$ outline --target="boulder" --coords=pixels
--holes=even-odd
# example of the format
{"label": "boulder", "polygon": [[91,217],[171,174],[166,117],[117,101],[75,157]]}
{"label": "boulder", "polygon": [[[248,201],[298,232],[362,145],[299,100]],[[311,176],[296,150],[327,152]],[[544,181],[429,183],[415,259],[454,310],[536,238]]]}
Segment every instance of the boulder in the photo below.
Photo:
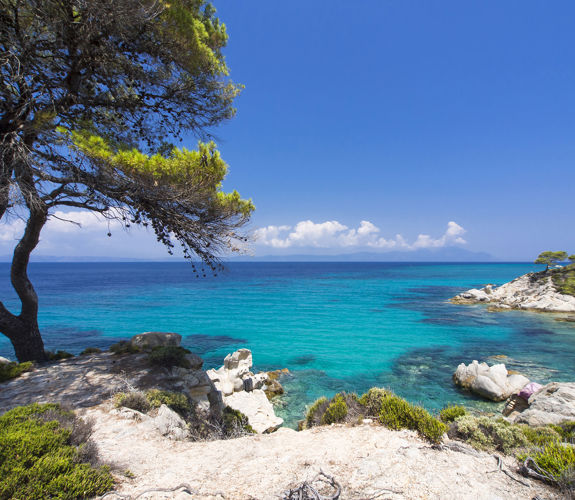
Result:
{"label": "boulder", "polygon": [[0,356],[0,365],[4,364],[8,364],[12,362],[8,359]]}
{"label": "boulder", "polygon": [[153,425],[161,434],[169,439],[176,440],[183,440],[189,437],[189,432],[185,421],[174,411],[165,405],[161,405],[156,416],[153,420]]}
{"label": "boulder", "polygon": [[539,426],[553,424],[560,424],[569,421],[575,421],[575,382],[565,383],[551,382],[530,396],[528,402],[529,406],[521,412],[514,416],[513,422],[518,423],[523,423],[533,426]]}
{"label": "boulder", "polygon": [[495,401],[503,401],[519,391],[530,382],[524,375],[517,374],[509,374],[504,364],[498,364],[491,366],[474,360],[471,364],[467,365],[461,363],[457,368],[453,376],[453,380],[456,385],[488,399]]}
{"label": "boulder", "polygon": [[249,423],[256,432],[261,433],[267,433],[275,431],[283,424],[283,420],[275,415],[273,407],[263,390],[256,389],[250,392],[243,391],[234,393],[224,399],[226,404],[232,408],[241,412],[248,418]]}
{"label": "boulder", "polygon": [[132,346],[142,349],[152,349],[159,346],[179,346],[182,338],[180,334],[169,332],[146,332],[133,336],[130,341]]}
{"label": "boulder", "polygon": [[[224,360],[224,365],[216,370],[208,370],[207,374],[214,383],[217,389],[221,391],[224,396],[229,396],[235,392],[244,391],[244,379],[254,377],[250,370],[252,366],[252,354],[250,350],[246,349],[240,349],[232,354],[228,354]],[[257,387],[257,380],[253,380],[252,383],[248,382],[248,387]]]}
{"label": "boulder", "polygon": [[[283,389],[277,380],[279,375],[271,377],[265,372],[255,374],[251,372],[253,360],[251,351],[247,349],[241,349],[231,354],[228,354],[224,360],[224,365],[216,370],[212,369],[206,372],[217,390],[221,395],[222,403],[240,411],[247,416],[250,424],[256,432],[270,432],[276,429],[283,423],[282,419],[275,416],[273,407],[269,401],[267,394],[273,395],[283,393]],[[213,407],[217,405],[216,395],[212,394],[210,401]],[[265,402],[261,399],[263,394]]]}

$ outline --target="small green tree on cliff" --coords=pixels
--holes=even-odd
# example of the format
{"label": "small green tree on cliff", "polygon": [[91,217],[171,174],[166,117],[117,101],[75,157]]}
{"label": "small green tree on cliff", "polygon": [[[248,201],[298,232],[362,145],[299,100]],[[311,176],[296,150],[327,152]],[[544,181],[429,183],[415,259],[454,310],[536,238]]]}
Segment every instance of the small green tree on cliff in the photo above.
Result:
{"label": "small green tree on cliff", "polygon": [[575,254],[573,254],[569,256],[568,255],[568,259],[572,265],[575,265]]}
{"label": "small green tree on cliff", "polygon": [[236,248],[244,238],[238,230],[246,223],[254,206],[234,191],[226,194],[221,187],[228,168],[212,142],[200,143],[196,151],[172,146],[186,134],[194,134],[201,139],[208,138],[212,127],[234,116],[233,101],[241,89],[230,80],[222,51],[228,40],[225,24],[220,23],[211,4],[202,0],[0,0],[0,222],[10,215],[27,221],[21,238],[14,249],[10,278],[22,306],[12,313],[0,301],[0,332],[9,338],[19,361],[45,361],[44,346],[38,323],[38,297],[27,272],[30,255],[39,242],[42,229],[56,210],[66,207],[95,212],[108,219],[117,220],[126,227],[137,225],[151,228],[170,253],[177,242],[187,258],[197,257],[214,269],[219,252]]}
{"label": "small green tree on cliff", "polygon": [[548,270],[550,265],[565,261],[568,257],[566,252],[562,251],[553,252],[551,251],[545,251],[540,254],[535,261],[536,264],[542,264],[546,265],[546,271]]}

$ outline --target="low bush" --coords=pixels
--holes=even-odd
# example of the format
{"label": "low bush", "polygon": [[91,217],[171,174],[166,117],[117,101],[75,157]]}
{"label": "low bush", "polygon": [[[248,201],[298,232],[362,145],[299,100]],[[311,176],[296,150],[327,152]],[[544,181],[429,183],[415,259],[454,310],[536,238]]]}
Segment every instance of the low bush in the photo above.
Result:
{"label": "low bush", "polygon": [[370,389],[364,394],[359,398],[359,402],[365,409],[366,415],[377,418],[381,410],[382,401],[392,393],[384,389],[375,387]]}
{"label": "low bush", "polygon": [[307,412],[304,427],[308,428],[318,425],[330,424],[336,422],[343,422],[354,423],[362,420],[365,415],[377,418],[380,423],[394,430],[407,429],[415,430],[423,437],[432,442],[439,442],[447,429],[446,425],[427,412],[424,408],[411,404],[389,391],[379,388],[373,388],[359,398],[354,394],[338,393],[331,401],[324,397],[314,402]]}
{"label": "low bush", "polygon": [[329,405],[329,400],[325,397],[321,397],[312,404],[307,411],[305,421],[305,427],[310,428],[316,425],[320,425],[322,417],[326,410]]}
{"label": "low bush", "polygon": [[59,350],[55,352],[49,351],[45,351],[46,357],[47,355],[48,360],[52,361],[56,361],[60,360],[67,359],[74,357],[74,355],[66,351],[62,350]]}
{"label": "low bush", "polygon": [[348,413],[348,409],[345,398],[342,394],[337,394],[329,404],[325,410],[321,418],[321,423],[325,425],[344,421]]}
{"label": "low bush", "polygon": [[191,351],[179,346],[157,346],[148,355],[148,360],[153,365],[168,368],[174,367],[176,366],[184,368],[190,368],[190,363],[186,357]]}
{"label": "low bush", "polygon": [[[28,499],[32,500],[49,498],[70,499],[81,499],[103,494],[113,488],[113,480],[108,467],[97,467],[84,461],[84,452],[89,442],[84,441],[86,434],[85,425],[76,425],[77,420],[73,413],[65,411],[55,404],[33,404],[11,410],[0,417],[0,500],[15,499]],[[94,452],[89,454],[93,463]]]}
{"label": "low bush", "polygon": [[249,422],[248,418],[242,413],[226,405],[222,413],[222,428],[224,435],[223,437],[236,437],[247,434],[255,433]]}
{"label": "low bush", "polygon": [[98,354],[102,352],[102,350],[98,348],[94,347],[87,347],[87,348],[83,350],[80,354],[80,356],[85,355],[94,354]]}
{"label": "low bush", "polygon": [[480,416],[478,417],[467,415],[456,420],[454,425],[449,432],[450,437],[459,439],[468,443],[476,449],[489,450],[495,450],[508,454],[518,448],[522,448],[529,445],[529,440],[525,434],[522,426],[512,424],[501,418],[493,418],[486,416]]}
{"label": "low bush", "polygon": [[462,406],[453,405],[452,407],[451,405],[442,409],[439,415],[440,420],[445,423],[453,422],[458,418],[466,415],[467,413],[466,409]]}
{"label": "low bush", "polygon": [[522,453],[517,457],[521,461],[525,461],[528,457],[532,458],[535,463],[544,474],[554,483],[567,492],[570,498],[575,494],[575,448],[571,445],[556,441],[550,442],[538,449]]}
{"label": "low bush", "polygon": [[185,416],[191,412],[192,408],[192,404],[187,396],[183,393],[173,392],[156,389],[153,389],[146,392],[146,398],[152,408],[159,408],[163,403],[182,416]]}
{"label": "low bush", "polygon": [[441,441],[442,436],[447,430],[447,426],[427,412],[424,408],[411,404],[405,400],[393,394],[389,394],[381,400],[381,408],[379,414],[379,422],[387,427],[397,430],[402,429],[408,429],[417,431],[424,438],[435,443]]}
{"label": "low bush", "polygon": [[130,341],[120,341],[120,342],[112,344],[109,349],[112,353],[116,355],[135,354],[141,352],[141,349],[136,346],[132,345]]}
{"label": "low bush", "polygon": [[117,408],[124,407],[132,409],[138,411],[142,413],[147,413],[152,407],[145,393],[138,391],[130,391],[128,392],[121,392],[114,395],[114,403]]}
{"label": "low bush", "polygon": [[4,363],[0,364],[0,382],[2,382],[15,378],[19,376],[23,373],[29,371],[33,368],[33,362],[28,362],[18,363],[12,362],[10,363]]}

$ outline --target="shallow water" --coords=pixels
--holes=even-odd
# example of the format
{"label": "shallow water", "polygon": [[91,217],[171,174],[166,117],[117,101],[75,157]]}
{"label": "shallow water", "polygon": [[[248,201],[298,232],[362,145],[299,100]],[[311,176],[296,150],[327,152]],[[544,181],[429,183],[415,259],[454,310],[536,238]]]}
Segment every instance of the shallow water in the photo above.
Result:
{"label": "shallow water", "polygon": [[[492,404],[479,401],[454,389],[450,378],[458,363],[505,353],[507,365],[539,381],[575,379],[575,324],[555,321],[553,315],[513,311],[490,313],[482,306],[455,306],[446,300],[465,289],[491,283],[500,284],[536,268],[529,264],[331,263],[233,263],[220,276],[197,279],[187,263],[37,263],[31,265],[31,275],[41,299],[40,323],[48,349],[65,349],[77,354],[86,346],[104,347],[143,331],[177,331],[184,336],[183,344],[204,357],[207,366],[219,366],[227,353],[242,346],[252,349],[257,370],[288,367],[293,375],[284,381],[288,391],[279,413],[293,423],[315,398],[342,390],[361,392],[375,385],[390,387],[403,397],[434,410],[455,402],[494,408]],[[8,264],[0,264],[0,297],[9,308],[17,308],[15,297],[8,285]],[[13,357],[11,346],[4,337],[0,337],[0,355]]]}

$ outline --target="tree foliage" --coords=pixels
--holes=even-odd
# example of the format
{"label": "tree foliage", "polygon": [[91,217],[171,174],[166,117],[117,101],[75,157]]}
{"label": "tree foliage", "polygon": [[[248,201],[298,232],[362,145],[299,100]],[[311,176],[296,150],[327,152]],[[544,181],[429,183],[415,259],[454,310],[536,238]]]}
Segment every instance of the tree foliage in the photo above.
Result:
{"label": "tree foliage", "polygon": [[546,265],[548,269],[550,265],[558,263],[567,260],[567,253],[563,251],[558,251],[554,252],[550,251],[546,251],[541,253],[540,253],[535,262],[537,264],[542,264]]}
{"label": "tree foliage", "polygon": [[[237,249],[244,238],[239,231],[254,208],[250,200],[243,200],[237,192],[225,193],[221,187],[228,168],[209,137],[211,128],[234,115],[233,101],[242,87],[232,82],[222,52],[228,38],[225,26],[216,16],[214,7],[201,0],[0,0],[0,219],[13,214],[27,219],[25,232],[15,249],[10,278],[23,306],[19,315],[13,315],[0,302],[0,331],[10,337],[19,360],[43,359],[43,345],[37,329],[38,299],[27,274],[28,257],[38,243],[41,230],[58,206],[92,210],[107,218],[121,221],[124,226],[139,225],[150,227],[171,253],[175,240],[188,258],[198,257],[214,269],[220,251]],[[174,147],[188,133],[202,140],[195,151]]]}

